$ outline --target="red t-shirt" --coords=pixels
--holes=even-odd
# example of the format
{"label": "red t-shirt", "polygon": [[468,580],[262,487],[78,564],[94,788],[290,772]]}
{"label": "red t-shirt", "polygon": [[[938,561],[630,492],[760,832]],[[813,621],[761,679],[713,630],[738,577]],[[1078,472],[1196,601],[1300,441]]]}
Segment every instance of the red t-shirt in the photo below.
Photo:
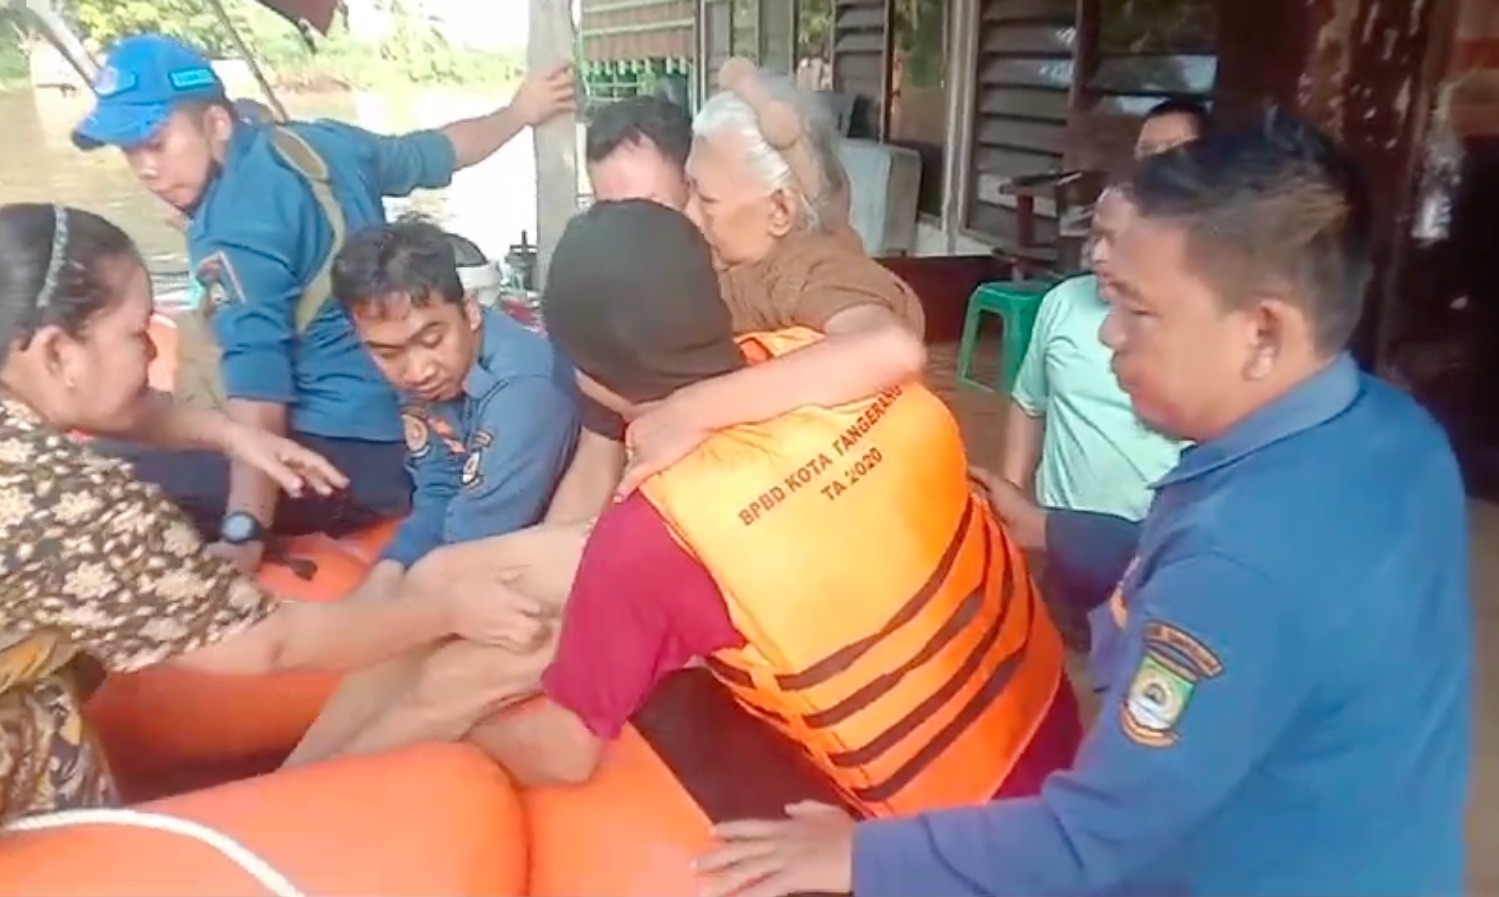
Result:
{"label": "red t-shirt", "polygon": [[661,679],[698,657],[743,643],[714,580],[705,567],[678,544],[653,506],[637,493],[606,510],[597,521],[584,550],[565,611],[555,659],[543,676],[542,688],[553,701],[576,714],[597,737],[611,741],[646,700]]}
{"label": "red t-shirt", "polygon": [[[722,596],[707,569],[676,542],[654,507],[637,493],[602,513],[584,550],[564,616],[555,659],[543,676],[542,688],[553,701],[577,715],[597,738],[612,741],[649,697],[658,682],[696,657],[745,643],[734,626]],[[1069,682],[1064,679],[1047,715],[998,797],[1026,796],[1036,793],[1047,774],[1070,766],[1082,734],[1077,705]]]}

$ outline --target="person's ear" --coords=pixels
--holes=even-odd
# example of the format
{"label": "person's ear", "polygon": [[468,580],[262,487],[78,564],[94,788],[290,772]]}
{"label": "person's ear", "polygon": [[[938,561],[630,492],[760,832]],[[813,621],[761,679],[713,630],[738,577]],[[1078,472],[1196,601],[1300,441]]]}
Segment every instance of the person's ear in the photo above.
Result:
{"label": "person's ear", "polygon": [[204,130],[214,151],[216,157],[220,157],[232,138],[235,118],[232,112],[218,106],[210,106],[204,113]]}
{"label": "person's ear", "polygon": [[1281,298],[1272,296],[1259,299],[1250,306],[1248,317],[1248,332],[1249,348],[1244,374],[1245,378],[1252,381],[1264,380],[1270,376],[1275,366],[1292,344],[1310,338],[1305,318],[1298,307]]}
{"label": "person's ear", "polygon": [[794,190],[782,188],[772,192],[769,199],[771,205],[769,227],[771,236],[777,239],[785,237],[795,230],[802,208],[802,199]]}
{"label": "person's ear", "polygon": [[472,332],[478,333],[483,324],[483,308],[472,294],[465,294],[463,305],[464,316]]}
{"label": "person's ear", "polygon": [[41,368],[49,379],[71,391],[83,387],[87,378],[85,348],[81,343],[64,332],[60,327],[49,325],[39,328],[33,335],[25,350],[39,361]]}

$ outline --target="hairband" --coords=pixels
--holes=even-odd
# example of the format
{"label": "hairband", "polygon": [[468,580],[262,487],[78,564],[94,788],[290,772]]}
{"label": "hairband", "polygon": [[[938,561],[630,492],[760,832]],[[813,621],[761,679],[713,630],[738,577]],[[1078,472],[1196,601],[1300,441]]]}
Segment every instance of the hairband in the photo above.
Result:
{"label": "hairband", "polygon": [[54,221],[53,236],[48,265],[36,302],[36,308],[40,310],[46,308],[53,299],[62,267],[66,259],[69,234],[68,216],[66,208],[54,204]]}

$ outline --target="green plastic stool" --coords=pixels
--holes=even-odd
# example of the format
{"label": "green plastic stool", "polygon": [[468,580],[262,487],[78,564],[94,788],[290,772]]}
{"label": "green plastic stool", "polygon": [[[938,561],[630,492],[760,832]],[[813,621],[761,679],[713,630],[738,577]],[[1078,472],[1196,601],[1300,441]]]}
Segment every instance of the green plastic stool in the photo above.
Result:
{"label": "green plastic stool", "polygon": [[960,383],[995,392],[996,387],[969,377],[982,316],[986,312],[998,315],[1002,322],[1002,365],[997,390],[1007,396],[1012,389],[1029,343],[1042,298],[1059,281],[1051,279],[995,282],[981,285],[970,298],[967,307],[958,360],[958,378]]}

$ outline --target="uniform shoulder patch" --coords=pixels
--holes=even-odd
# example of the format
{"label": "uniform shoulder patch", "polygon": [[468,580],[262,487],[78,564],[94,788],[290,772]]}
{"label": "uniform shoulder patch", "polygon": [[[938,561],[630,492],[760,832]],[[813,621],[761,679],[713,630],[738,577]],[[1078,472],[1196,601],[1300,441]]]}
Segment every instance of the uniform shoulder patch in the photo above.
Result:
{"label": "uniform shoulder patch", "polygon": [[1200,641],[1180,628],[1166,622],[1151,620],[1143,626],[1144,653],[1125,693],[1120,711],[1121,726],[1126,737],[1140,745],[1153,748],[1165,748],[1177,744],[1179,723],[1198,685],[1221,674],[1224,668],[1216,654]]}
{"label": "uniform shoulder patch", "polygon": [[429,453],[431,449],[431,430],[424,416],[415,410],[403,409],[401,413],[405,443],[409,456],[417,460]]}
{"label": "uniform shoulder patch", "polygon": [[194,271],[194,278],[202,289],[201,310],[206,314],[211,315],[224,306],[243,302],[244,296],[238,276],[225,252],[218,251],[209,255],[199,262]]}
{"label": "uniform shoulder patch", "polygon": [[483,479],[482,469],[484,449],[476,447],[465,459],[460,476],[460,486],[465,489],[477,486]]}
{"label": "uniform shoulder patch", "polygon": [[466,448],[467,454],[460,476],[460,486],[465,489],[477,486],[483,479],[483,457],[485,452],[493,443],[493,437],[490,431],[481,429],[473,433]]}

